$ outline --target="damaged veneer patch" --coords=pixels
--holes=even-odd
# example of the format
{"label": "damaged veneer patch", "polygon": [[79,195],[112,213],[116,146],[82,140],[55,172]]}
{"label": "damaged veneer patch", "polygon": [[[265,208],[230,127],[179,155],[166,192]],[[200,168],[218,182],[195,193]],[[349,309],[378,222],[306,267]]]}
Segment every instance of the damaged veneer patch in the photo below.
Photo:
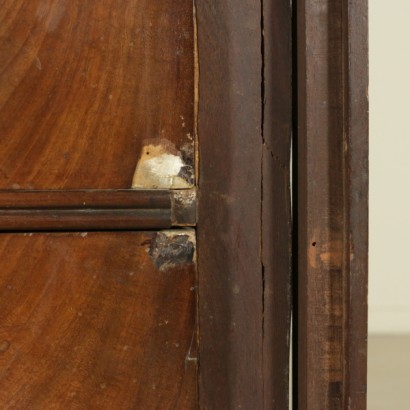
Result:
{"label": "damaged veneer patch", "polygon": [[165,139],[152,139],[145,141],[136,169],[133,179],[132,188],[136,189],[140,188],[145,189],[185,189],[194,186],[194,143],[189,143],[184,145],[179,152],[173,143]]}
{"label": "damaged veneer patch", "polygon": [[196,188],[189,188],[191,189],[173,190],[172,193],[172,226],[195,226],[197,223],[197,195]]}
{"label": "damaged veneer patch", "polygon": [[192,229],[184,229],[182,230],[175,230],[163,231],[156,233],[151,243],[148,251],[155,265],[160,271],[164,271],[184,265],[195,263],[196,253],[196,244],[195,231]]}

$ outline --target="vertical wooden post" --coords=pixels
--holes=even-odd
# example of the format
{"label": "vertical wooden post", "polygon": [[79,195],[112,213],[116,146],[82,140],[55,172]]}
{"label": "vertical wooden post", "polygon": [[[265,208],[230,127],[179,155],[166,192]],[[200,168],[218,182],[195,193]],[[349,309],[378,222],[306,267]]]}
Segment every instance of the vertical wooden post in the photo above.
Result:
{"label": "vertical wooden post", "polygon": [[261,93],[261,10],[259,1],[251,0],[197,0],[199,70],[199,109],[198,128],[200,163],[199,176],[198,250],[199,278],[200,379],[199,386],[200,408],[204,409],[263,408],[263,284],[261,254],[261,167],[262,148],[261,125],[262,114]]}
{"label": "vertical wooden post", "polygon": [[199,385],[200,405],[202,409],[286,409],[288,404],[288,379],[290,300],[290,142],[292,121],[291,58],[291,11],[289,1],[277,0],[197,0],[199,68],[200,73],[198,130],[200,159],[199,176],[198,253],[199,263],[200,381]]}
{"label": "vertical wooden post", "polygon": [[298,147],[298,240],[299,288],[298,337],[298,409],[366,409],[367,269],[368,136],[367,67],[367,0],[350,1],[303,0],[298,3],[298,104],[299,108]]}
{"label": "vertical wooden post", "polygon": [[263,0],[263,59],[264,71],[263,106],[264,110],[263,125],[263,151],[262,252],[264,275],[264,368],[266,409],[287,409],[289,402],[289,345],[291,302],[291,247],[292,235],[290,181],[290,160],[293,119],[292,82],[292,5],[290,0]]}

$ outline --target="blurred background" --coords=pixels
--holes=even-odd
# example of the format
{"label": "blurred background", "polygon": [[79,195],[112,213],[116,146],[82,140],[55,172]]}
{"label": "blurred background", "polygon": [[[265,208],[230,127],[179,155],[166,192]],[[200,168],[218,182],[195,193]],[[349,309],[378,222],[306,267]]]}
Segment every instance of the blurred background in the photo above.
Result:
{"label": "blurred background", "polygon": [[369,393],[368,410],[393,410],[410,409],[410,209],[410,9],[410,0],[369,0],[370,82],[369,96],[370,100],[370,261],[369,280],[369,374],[368,389]]}

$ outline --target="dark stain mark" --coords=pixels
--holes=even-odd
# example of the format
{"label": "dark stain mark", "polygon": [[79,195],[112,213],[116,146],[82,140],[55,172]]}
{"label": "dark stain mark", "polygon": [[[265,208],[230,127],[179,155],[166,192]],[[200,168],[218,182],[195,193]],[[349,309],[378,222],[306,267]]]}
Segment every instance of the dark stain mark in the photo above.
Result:
{"label": "dark stain mark", "polygon": [[185,164],[181,169],[178,176],[182,178],[190,184],[193,185],[195,181],[195,166],[194,143],[188,143],[183,145],[180,149],[180,154],[182,158],[183,163]]}
{"label": "dark stain mark", "polygon": [[0,343],[0,354],[3,353],[5,353],[10,347],[10,342],[6,340],[5,340]]}
{"label": "dark stain mark", "polygon": [[192,185],[194,184],[194,168],[191,166],[183,166],[178,174],[179,178],[180,177]]}
{"label": "dark stain mark", "polygon": [[157,233],[151,243],[149,254],[152,258],[156,267],[161,271],[180,266],[181,265],[194,263],[193,262],[195,251],[195,244],[191,236],[187,234],[163,233]]}

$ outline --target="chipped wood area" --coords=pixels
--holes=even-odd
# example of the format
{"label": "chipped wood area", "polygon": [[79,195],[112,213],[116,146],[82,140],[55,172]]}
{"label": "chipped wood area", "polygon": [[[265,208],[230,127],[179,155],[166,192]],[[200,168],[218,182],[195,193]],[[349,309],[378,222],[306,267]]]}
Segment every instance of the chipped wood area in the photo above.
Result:
{"label": "chipped wood area", "polygon": [[151,140],[146,140],[143,146],[140,158],[135,171],[132,184],[132,189],[178,189],[191,188],[195,182],[195,162],[194,145],[193,141],[188,142],[178,151],[173,143],[165,139],[153,139]]}
{"label": "chipped wood area", "polygon": [[197,376],[196,269],[194,261],[195,242],[192,233],[167,231],[164,235],[148,232],[121,233],[7,234],[0,236],[0,258],[2,262],[0,277],[0,381],[0,407],[18,409],[83,408],[114,409],[195,409],[197,404]]}
{"label": "chipped wood area", "polygon": [[174,230],[157,232],[150,245],[149,253],[156,267],[161,271],[167,271],[170,269],[177,268],[186,264],[191,264],[196,263],[196,237],[194,229],[183,229],[178,231]]}

